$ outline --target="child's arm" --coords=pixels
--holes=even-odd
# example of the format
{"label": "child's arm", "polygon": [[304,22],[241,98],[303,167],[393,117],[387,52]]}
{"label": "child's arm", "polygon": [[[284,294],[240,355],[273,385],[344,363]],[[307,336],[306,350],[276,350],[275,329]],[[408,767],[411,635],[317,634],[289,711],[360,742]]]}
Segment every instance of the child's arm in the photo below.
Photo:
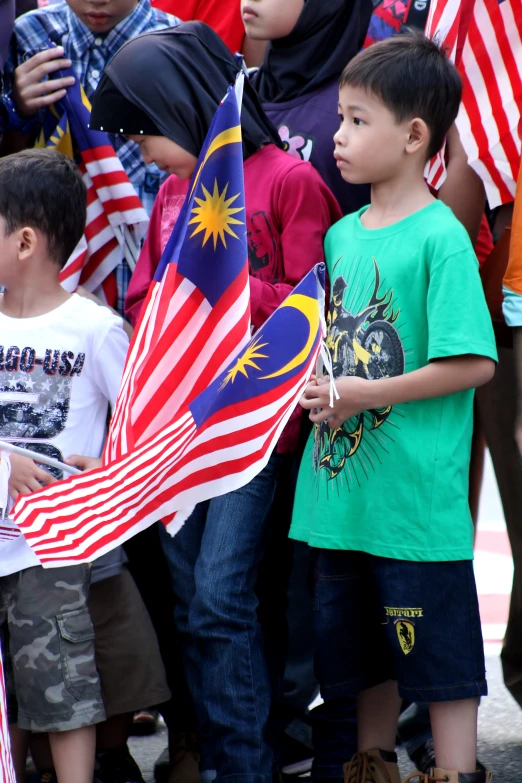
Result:
{"label": "child's arm", "polygon": [[484,184],[480,178],[468,163],[467,155],[461,142],[455,123],[450,129],[447,140],[449,155],[447,165],[447,176],[438,193],[439,199],[452,209],[455,215],[465,227],[474,246],[478,237],[486,200]]}
{"label": "child's arm", "polygon": [[34,55],[19,65],[14,71],[13,88],[13,99],[19,114],[23,117],[30,117],[36,114],[39,110],[52,104],[65,96],[67,87],[74,83],[74,77],[70,76],[54,79],[53,74],[60,69],[70,67],[72,62],[64,57],[64,47],[51,47]]}
{"label": "child's arm", "polygon": [[102,462],[101,458],[90,457],[83,455],[72,455],[72,456],[64,460],[65,464],[76,467],[83,471],[87,471],[92,470],[101,466]]}
{"label": "child's arm", "polygon": [[278,215],[280,223],[280,241],[283,259],[282,277],[275,284],[250,275],[251,315],[253,325],[258,329],[284,300],[314,265],[324,261],[324,238],[331,225],[342,217],[341,212],[336,200],[315,169],[309,164],[302,164],[292,169],[284,178],[278,200]]}
{"label": "child's arm", "polygon": [[495,369],[495,362],[487,357],[472,355],[464,355],[436,360],[422,368],[399,376],[371,381],[356,377],[342,377],[336,380],[336,387],[341,399],[334,401],[334,408],[329,407],[330,395],[328,378],[316,379],[309,384],[300,402],[303,408],[311,411],[310,418],[315,423],[328,420],[331,428],[336,429],[349,418],[365,410],[385,408],[397,404],[449,395],[483,385],[493,377]]}
{"label": "child's arm", "polygon": [[26,495],[42,488],[42,484],[47,485],[56,481],[56,478],[49,472],[38,467],[36,463],[30,458],[15,454],[10,454],[11,472],[8,486],[9,494],[13,500],[17,499],[18,495]]}
{"label": "child's arm", "polygon": [[71,65],[71,60],[63,59],[64,53],[63,47],[54,47],[41,51],[24,61],[25,50],[28,46],[27,39],[18,35],[16,22],[11,42],[10,51],[4,70],[4,92],[9,101],[8,114],[10,122],[4,138],[5,153],[14,153],[33,146],[35,135],[41,127],[36,117],[39,110],[54,103],[65,95],[67,87],[74,83],[74,77],[66,77],[53,80],[52,75],[57,69]]}

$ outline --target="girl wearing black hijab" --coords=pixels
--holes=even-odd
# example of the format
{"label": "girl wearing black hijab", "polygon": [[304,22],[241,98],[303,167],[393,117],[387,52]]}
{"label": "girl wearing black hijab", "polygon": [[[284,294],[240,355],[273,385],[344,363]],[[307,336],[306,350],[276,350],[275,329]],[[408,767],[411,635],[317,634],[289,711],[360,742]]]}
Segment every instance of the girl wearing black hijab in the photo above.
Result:
{"label": "girl wearing black hijab", "polygon": [[[271,698],[266,662],[257,616],[256,579],[270,532],[268,514],[285,453],[292,453],[297,445],[300,421],[298,412],[285,430],[267,467],[244,488],[200,505],[174,539],[162,529],[163,547],[169,564],[176,600],[176,623],[182,637],[187,680],[199,717],[202,740],[200,770],[219,779],[233,775],[243,783],[272,783],[275,764],[274,754],[266,740]],[[128,290],[127,313],[135,322],[151,279],[179,212],[197,159],[218,104],[240,68],[216,33],[200,22],[190,22],[163,32],[143,35],[123,45],[107,67],[93,99],[91,128],[123,133],[140,144],[145,161],[154,161],[171,175],[162,186],[152,212],[149,233]],[[314,264],[323,260],[323,239],[330,225],[341,217],[338,204],[311,164],[294,159],[281,149],[277,132],[266,117],[252,87],[246,83],[242,113],[247,232],[250,252],[251,319],[258,329]]]}
{"label": "girl wearing black hijab", "polygon": [[267,115],[278,129],[287,150],[292,154],[312,163],[336,197],[344,215],[357,210],[370,201],[370,186],[349,185],[342,180],[333,157],[334,146],[333,137],[339,126],[338,111],[338,82],[344,67],[363,45],[373,9],[372,0],[282,0],[241,0],[243,19],[248,37],[254,40],[270,40],[264,61],[252,80]]}

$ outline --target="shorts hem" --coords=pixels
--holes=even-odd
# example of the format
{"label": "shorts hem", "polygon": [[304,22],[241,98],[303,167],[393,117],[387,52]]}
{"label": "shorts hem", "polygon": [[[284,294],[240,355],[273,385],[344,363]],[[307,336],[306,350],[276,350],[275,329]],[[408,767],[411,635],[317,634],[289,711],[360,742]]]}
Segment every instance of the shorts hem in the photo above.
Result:
{"label": "shorts hem", "polygon": [[111,703],[110,699],[105,700],[105,707],[108,718],[132,712],[136,712],[141,710],[153,708],[169,701],[172,696],[171,692],[167,690],[156,694],[148,695],[144,698],[140,696],[129,699],[124,702]]}
{"label": "shorts hem", "polygon": [[46,716],[40,721],[33,716],[28,716],[19,711],[17,724],[19,728],[37,733],[56,732],[63,732],[88,727],[106,721],[105,711],[101,703],[94,716],[92,708],[84,712],[75,712],[73,719],[68,715],[62,715]]}
{"label": "shorts hem", "polygon": [[343,698],[347,696],[351,697],[355,697],[362,691],[370,689],[390,680],[395,680],[396,678],[391,672],[389,676],[372,677],[368,675],[362,675],[359,677],[333,684],[326,685],[322,683],[321,688],[325,702],[328,698],[331,692],[334,699]]}
{"label": "shorts hem", "polygon": [[483,680],[470,683],[452,686],[424,688],[408,688],[398,683],[398,689],[400,697],[407,701],[424,703],[445,702],[457,701],[485,696],[487,696],[488,692],[487,681]]}

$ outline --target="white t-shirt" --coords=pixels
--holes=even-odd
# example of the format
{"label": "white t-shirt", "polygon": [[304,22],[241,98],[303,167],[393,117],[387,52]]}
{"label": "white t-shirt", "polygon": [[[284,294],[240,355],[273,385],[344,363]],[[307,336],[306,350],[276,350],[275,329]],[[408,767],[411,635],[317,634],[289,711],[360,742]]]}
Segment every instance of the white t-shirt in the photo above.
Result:
{"label": "white t-shirt", "polygon": [[[75,294],[61,305],[45,315],[29,318],[12,318],[0,313],[0,438],[48,455],[62,461],[74,454],[99,457],[104,443],[109,404],[114,405],[119,389],[129,341],[122,325],[122,320],[106,308]],[[23,539],[0,544],[0,576],[39,563]],[[50,469],[59,479],[63,476]]]}

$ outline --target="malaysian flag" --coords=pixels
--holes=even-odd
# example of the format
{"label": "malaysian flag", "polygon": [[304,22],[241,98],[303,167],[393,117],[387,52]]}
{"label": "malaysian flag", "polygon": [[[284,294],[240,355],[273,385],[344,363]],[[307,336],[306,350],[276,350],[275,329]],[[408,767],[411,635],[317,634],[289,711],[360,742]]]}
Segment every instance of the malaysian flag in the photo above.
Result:
{"label": "malaysian flag", "polygon": [[[470,164],[484,181],[489,204],[492,208],[513,200],[521,154],[520,126],[522,110],[522,0],[433,0],[425,32],[428,37],[438,39],[446,48],[460,72],[463,80],[463,98],[456,124]],[[443,155],[439,154],[428,166],[428,181],[435,187],[440,187],[446,175]]]}
{"label": "malaysian flag", "polygon": [[[89,130],[91,105],[77,78],[74,84],[68,88],[65,96],[46,110],[42,131],[36,146],[50,146],[77,160],[82,175],[87,188],[87,222],[84,235],[60,275],[60,282],[67,291],[74,292],[80,284],[105,299],[111,304],[115,304],[116,288],[113,272],[124,258],[134,268],[148,223],[148,216],[140,200],[108,138],[107,133]],[[57,77],[74,76],[73,68],[57,71]]]}
{"label": "malaysian flag", "polygon": [[308,380],[320,349],[324,307],[324,268],[313,270],[251,339],[243,177],[243,157],[238,104],[235,91],[231,90],[216,114],[184,206],[152,284],[131,347],[105,453],[104,466],[85,475],[54,484],[17,501],[13,517],[43,565],[48,567],[92,560],[120,544],[161,517],[174,533],[197,503],[231,491],[249,482],[265,465]]}
{"label": "malaysian flag", "polygon": [[2,654],[0,649],[0,745],[0,779],[1,783],[16,783],[16,777],[12,757],[8,720],[7,716],[6,693],[4,671]]}

